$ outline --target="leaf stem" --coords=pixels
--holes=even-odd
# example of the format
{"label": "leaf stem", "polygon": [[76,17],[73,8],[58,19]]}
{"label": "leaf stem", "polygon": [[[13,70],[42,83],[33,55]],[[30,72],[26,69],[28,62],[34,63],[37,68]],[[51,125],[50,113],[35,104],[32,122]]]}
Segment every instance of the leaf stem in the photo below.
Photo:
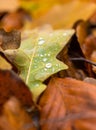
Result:
{"label": "leaf stem", "polygon": [[75,61],[83,61],[95,66],[96,66],[96,63],[89,60],[82,57],[78,58],[79,57],[75,58],[70,58],[70,60]]}

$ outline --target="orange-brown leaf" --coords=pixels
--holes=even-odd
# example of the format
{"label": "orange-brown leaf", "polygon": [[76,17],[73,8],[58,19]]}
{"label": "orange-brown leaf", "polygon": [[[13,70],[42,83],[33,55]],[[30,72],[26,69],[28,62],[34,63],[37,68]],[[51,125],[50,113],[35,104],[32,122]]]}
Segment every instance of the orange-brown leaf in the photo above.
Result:
{"label": "orange-brown leaf", "polygon": [[77,80],[70,78],[61,79],[59,78],[53,78],[50,82],[47,89],[46,90],[42,96],[40,100],[39,105],[41,106],[40,119],[41,126],[42,130],[64,130],[74,130],[72,129],[81,130],[95,130],[96,126],[96,86],[94,85],[89,84],[82,81]]}
{"label": "orange-brown leaf", "polygon": [[0,115],[0,130],[36,130],[32,120],[31,118],[24,109],[25,108],[22,108],[19,102],[16,98],[12,97],[11,99],[7,101],[4,105],[3,113],[1,117]]}
{"label": "orange-brown leaf", "polygon": [[12,96],[18,97],[17,98],[20,102],[22,105],[22,106],[27,107],[31,107],[33,105],[32,96],[31,92],[30,91],[23,81],[13,72],[10,70],[0,70],[0,112],[2,111],[2,107],[5,102]]}

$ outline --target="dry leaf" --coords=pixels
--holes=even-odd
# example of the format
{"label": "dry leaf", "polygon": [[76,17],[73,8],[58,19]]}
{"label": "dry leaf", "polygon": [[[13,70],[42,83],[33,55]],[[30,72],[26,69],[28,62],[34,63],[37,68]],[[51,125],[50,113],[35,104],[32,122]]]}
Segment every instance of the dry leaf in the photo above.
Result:
{"label": "dry leaf", "polygon": [[84,20],[81,20],[77,21],[74,25],[75,30],[76,28],[76,35],[80,44],[81,48],[83,44],[84,44],[86,36],[87,38],[88,32],[88,22],[82,21]]}
{"label": "dry leaf", "polygon": [[4,105],[3,113],[0,117],[0,130],[36,130],[36,129],[33,122],[31,118],[24,109],[25,108],[22,108],[19,102],[16,98],[12,97],[11,98],[11,99],[7,101]]}
{"label": "dry leaf", "polygon": [[32,98],[32,94],[29,90],[28,88],[24,83],[15,73],[10,70],[0,70],[0,112],[1,114],[3,104],[12,96],[18,97],[16,98],[19,99],[19,100],[24,107],[32,107],[33,103]]}
{"label": "dry leaf", "polygon": [[34,20],[33,19],[32,28],[38,26],[40,26],[46,24],[50,24],[55,28],[68,28],[72,27],[74,23],[78,20],[82,19],[83,20],[87,20],[93,13],[96,9],[96,7],[95,3],[83,1],[76,0],[72,0],[74,1],[71,1],[65,4],[53,6],[54,7],[50,9],[50,11],[43,16],[40,17]]}
{"label": "dry leaf", "polygon": [[10,31],[16,29],[18,30],[22,28],[23,27],[25,22],[30,20],[28,19],[31,19],[31,16],[29,16],[29,12],[28,14],[25,10],[20,9],[20,10],[15,11],[17,12],[8,13],[4,15],[5,14],[1,14],[3,15],[1,18],[1,22],[0,26],[5,29],[5,30],[9,32]]}
{"label": "dry leaf", "polygon": [[90,61],[88,62],[83,53],[81,49],[80,45],[76,36],[77,35],[73,35],[73,37],[71,39],[68,43],[66,47],[64,48],[63,49],[58,55],[57,58],[62,61],[68,65],[68,69],[65,71],[60,71],[59,73],[59,77],[71,77],[73,78],[83,80],[87,75],[87,77],[94,76],[94,74],[92,70],[92,62]]}
{"label": "dry leaf", "polygon": [[16,49],[20,46],[21,38],[20,32],[15,30],[10,32],[6,32],[4,29],[0,29],[0,46],[3,50],[10,49]]}
{"label": "dry leaf", "polygon": [[41,129],[44,130],[66,130],[74,130],[72,129],[81,130],[95,130],[96,126],[96,86],[91,84],[85,83],[81,81],[70,78],[61,79],[59,78],[53,78],[50,82],[47,89],[41,97],[39,104],[41,106],[40,117]]}
{"label": "dry leaf", "polygon": [[93,51],[96,50],[96,43],[95,45],[96,41],[96,37],[92,35],[88,35],[90,36],[86,37],[84,44],[82,47],[82,49],[85,55],[88,59],[90,59]]}

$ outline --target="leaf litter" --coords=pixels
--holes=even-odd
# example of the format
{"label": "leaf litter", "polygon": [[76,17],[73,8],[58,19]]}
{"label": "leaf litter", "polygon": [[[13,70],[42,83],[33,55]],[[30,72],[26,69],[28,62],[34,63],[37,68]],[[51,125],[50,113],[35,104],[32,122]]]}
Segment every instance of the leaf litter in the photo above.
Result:
{"label": "leaf litter", "polygon": [[[80,130],[96,130],[96,102],[95,104],[96,96],[96,76],[95,63],[96,59],[95,48],[95,35],[96,37],[95,28],[95,13],[90,19],[89,17],[95,9],[95,4],[90,5],[85,2],[79,1],[65,4],[66,8],[72,6],[67,17],[68,22],[66,24],[65,15],[59,16],[64,18],[61,23],[59,20],[53,20],[52,25],[56,28],[64,28],[64,24],[60,24],[65,21],[65,27],[72,27],[72,25],[76,32],[73,36],[73,31],[66,41],[66,35],[64,35],[65,39],[65,43],[62,35],[64,30],[55,31],[51,29],[46,30],[42,27],[40,27],[41,31],[27,31],[27,35],[23,37],[20,46],[20,33],[15,31],[17,33],[11,32],[7,32],[14,28],[20,28],[24,25],[20,25],[19,21],[15,27],[14,21],[12,26],[6,24],[4,25],[4,21],[0,26],[5,26],[6,32],[3,30],[1,30],[0,39],[0,60],[3,64],[0,64],[0,91],[1,95],[0,102],[1,105],[0,110],[0,128],[5,130],[9,129],[16,130],[32,130],[37,130],[35,129],[46,130],[56,129],[65,130],[71,130],[75,129]],[[8,14],[7,20],[10,19],[13,21],[15,16],[20,17],[24,20],[25,13],[23,9],[24,16],[17,12],[23,12],[19,10],[11,15],[11,13]],[[70,15],[73,9],[73,3],[75,3],[75,9],[78,7],[79,14],[77,18],[76,12],[71,19]],[[82,16],[82,20],[80,20],[83,9],[80,8],[84,6],[78,6],[79,5],[83,5],[86,4],[86,11]],[[41,26],[47,19],[51,20],[47,14],[46,16],[42,17]],[[56,68],[56,63],[61,65],[56,70],[52,69],[54,63]],[[6,20],[6,13],[0,13],[0,19],[4,18],[4,16]],[[26,70],[32,71],[28,77],[26,71]],[[33,92],[30,87],[31,85],[32,89],[35,86],[37,90]],[[25,26],[25,30],[28,26],[31,28],[35,25],[29,26],[32,24]],[[41,88],[43,84],[46,88],[42,89]],[[42,22],[44,17],[47,18]],[[38,18],[37,21],[36,26],[38,25]],[[45,69],[42,73],[42,66],[44,70]],[[29,83],[29,78],[32,82]],[[38,90],[38,85],[35,84],[39,84],[39,90]],[[44,54],[48,54],[47,55],[43,57]],[[14,43],[14,37],[16,41]],[[53,10],[53,15],[55,12]],[[22,19],[20,19],[22,24]]]}

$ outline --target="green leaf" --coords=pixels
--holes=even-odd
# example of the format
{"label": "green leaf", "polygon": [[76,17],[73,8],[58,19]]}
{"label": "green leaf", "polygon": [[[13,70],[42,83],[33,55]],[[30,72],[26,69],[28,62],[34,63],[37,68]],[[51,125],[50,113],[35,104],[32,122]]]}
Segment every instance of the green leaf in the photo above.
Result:
{"label": "green leaf", "polygon": [[[14,59],[12,62],[15,64],[20,72],[20,76],[25,82],[29,87],[33,93],[34,100],[36,100],[41,93],[45,90],[46,86],[46,85],[42,83],[45,80],[50,76],[55,73],[61,70],[67,69],[69,67],[62,62],[57,59],[56,58],[57,54],[61,51],[73,34],[74,32],[74,30],[58,30],[48,33],[50,32],[37,32],[29,33],[26,39],[22,41],[20,48],[16,50],[10,50],[11,57],[9,56],[7,57]],[[7,53],[8,55],[8,50]]]}

